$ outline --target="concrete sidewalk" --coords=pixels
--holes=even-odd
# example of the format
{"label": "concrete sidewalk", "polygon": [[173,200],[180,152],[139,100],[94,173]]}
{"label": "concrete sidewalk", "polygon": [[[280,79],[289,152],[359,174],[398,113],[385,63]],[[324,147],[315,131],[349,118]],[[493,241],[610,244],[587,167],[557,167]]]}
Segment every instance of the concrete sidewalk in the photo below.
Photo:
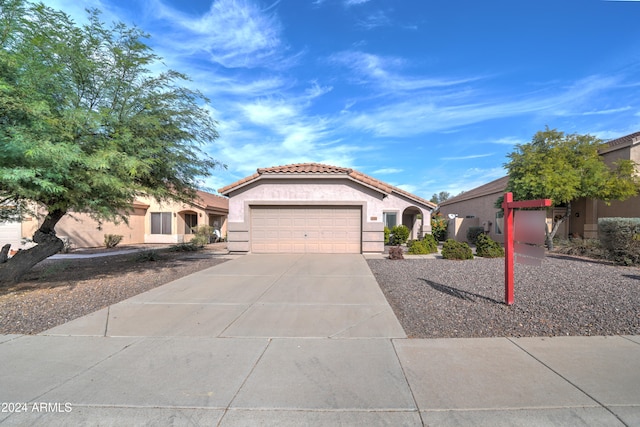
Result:
{"label": "concrete sidewalk", "polygon": [[498,425],[640,425],[640,337],[598,337],[454,339],[408,340],[361,255],[246,255],[192,275],[35,336],[0,336],[0,419],[1,425],[209,425],[232,426],[263,425],[380,425],[432,426]]}

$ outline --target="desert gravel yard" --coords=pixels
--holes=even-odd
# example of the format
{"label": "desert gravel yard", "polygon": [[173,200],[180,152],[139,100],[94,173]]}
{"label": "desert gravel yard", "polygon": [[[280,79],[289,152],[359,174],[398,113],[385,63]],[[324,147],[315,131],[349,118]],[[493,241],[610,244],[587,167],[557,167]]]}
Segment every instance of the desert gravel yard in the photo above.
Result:
{"label": "desert gravel yard", "polygon": [[412,338],[536,336],[640,335],[640,268],[616,266],[580,258],[550,255],[543,262],[541,267],[515,264],[515,304],[511,306],[504,305],[504,258],[492,259],[477,258],[465,261],[437,259],[407,259],[401,260],[369,259],[368,263],[384,293],[408,336]]}

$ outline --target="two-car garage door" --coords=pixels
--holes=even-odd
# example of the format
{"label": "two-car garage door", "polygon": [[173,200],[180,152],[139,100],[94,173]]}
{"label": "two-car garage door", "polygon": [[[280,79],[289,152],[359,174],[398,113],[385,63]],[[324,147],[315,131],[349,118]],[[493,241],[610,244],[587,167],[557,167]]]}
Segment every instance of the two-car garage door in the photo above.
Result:
{"label": "two-car garage door", "polygon": [[348,206],[307,207],[297,206],[251,206],[251,252],[256,253],[361,253],[361,208]]}

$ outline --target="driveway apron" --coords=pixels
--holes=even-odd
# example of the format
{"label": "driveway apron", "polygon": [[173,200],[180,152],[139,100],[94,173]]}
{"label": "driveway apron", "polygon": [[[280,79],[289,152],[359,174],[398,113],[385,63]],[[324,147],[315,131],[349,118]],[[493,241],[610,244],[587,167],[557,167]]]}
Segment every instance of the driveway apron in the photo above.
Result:
{"label": "driveway apron", "polygon": [[[365,424],[420,425],[420,416],[391,339],[407,337],[361,255],[273,255],[246,255],[178,280],[34,336],[10,337],[0,347],[2,360],[12,360],[11,375],[5,367],[0,367],[6,387],[0,389],[0,401],[61,402],[72,409],[67,413],[15,413],[7,417],[0,415],[5,424],[44,423],[48,425],[101,422],[152,424],[170,419],[174,424],[233,425]],[[25,384],[22,377],[33,363],[38,367],[36,375]],[[44,373],[55,372],[50,378]]]}
{"label": "driveway apron", "polygon": [[0,425],[142,425],[295,426],[302,425],[421,426],[602,425],[609,426],[640,425],[640,337],[499,338],[418,340],[407,338],[362,255],[290,255],[245,255],[178,280],[34,336],[10,335],[0,337]]}

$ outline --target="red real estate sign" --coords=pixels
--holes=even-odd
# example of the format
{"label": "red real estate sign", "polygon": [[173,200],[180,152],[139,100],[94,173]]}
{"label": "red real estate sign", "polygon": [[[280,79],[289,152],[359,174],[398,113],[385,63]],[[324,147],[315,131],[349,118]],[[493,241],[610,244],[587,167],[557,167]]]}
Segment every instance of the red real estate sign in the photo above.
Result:
{"label": "red real estate sign", "polygon": [[[510,305],[514,304],[514,250],[515,246],[514,237],[514,214],[516,209],[529,208],[541,208],[550,207],[552,203],[550,199],[543,199],[513,202],[513,193],[507,192],[504,196],[503,207],[504,211],[505,263],[505,304]],[[533,226],[528,227],[539,220],[534,217],[530,218],[525,214],[522,216],[521,229],[518,233],[519,238],[526,239],[531,238],[534,242],[539,240],[539,232],[535,231]],[[543,248],[535,249],[535,246],[526,244],[531,242],[519,242],[519,249],[524,252],[522,258],[527,259],[526,253],[534,253]],[[518,211],[518,215],[527,212],[535,212],[533,211]],[[542,242],[544,242],[544,235],[542,235]],[[527,223],[531,220],[531,224]],[[520,246],[523,244],[527,246]]]}

